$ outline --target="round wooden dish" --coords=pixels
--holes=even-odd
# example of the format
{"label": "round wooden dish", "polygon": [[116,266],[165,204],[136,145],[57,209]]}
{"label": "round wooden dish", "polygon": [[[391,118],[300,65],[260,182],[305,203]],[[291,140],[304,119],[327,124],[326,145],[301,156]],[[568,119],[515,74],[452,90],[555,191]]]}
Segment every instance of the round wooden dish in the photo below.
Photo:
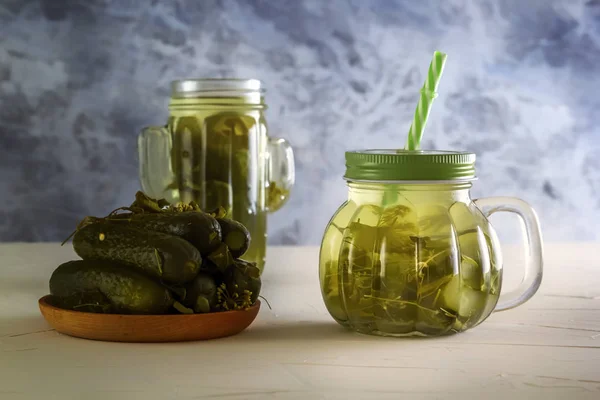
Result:
{"label": "round wooden dish", "polygon": [[260,301],[247,310],[241,311],[230,311],[201,314],[155,315],[135,315],[101,314],[68,310],[56,307],[51,304],[51,296],[47,295],[39,299],[39,307],[42,314],[49,324],[60,333],[81,338],[96,340],[122,342],[173,342],[214,339],[234,335],[244,330],[253,322],[257,315],[260,307]]}

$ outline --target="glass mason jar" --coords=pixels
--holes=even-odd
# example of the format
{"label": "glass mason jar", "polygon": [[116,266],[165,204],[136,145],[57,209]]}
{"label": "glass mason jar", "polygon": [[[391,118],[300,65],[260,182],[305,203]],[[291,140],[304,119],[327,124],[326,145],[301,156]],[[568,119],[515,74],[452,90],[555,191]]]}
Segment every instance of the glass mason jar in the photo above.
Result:
{"label": "glass mason jar", "polygon": [[251,245],[243,258],[256,263],[262,272],[264,266],[266,251],[267,212],[278,210],[286,201],[295,181],[293,150],[285,139],[268,137],[264,112],[266,108],[262,83],[257,80],[219,79],[174,80],[169,106],[169,117],[166,126],[144,128],[138,138],[139,170],[142,189],[151,197],[164,198],[172,203],[196,201],[202,209],[209,211],[222,206],[230,217],[244,224],[251,234]]}
{"label": "glass mason jar", "polygon": [[[431,151],[364,150],[346,153],[346,175],[350,195],[333,216],[325,230],[320,252],[320,280],[323,299],[330,314],[340,324],[362,333],[389,336],[435,336],[464,331],[481,323],[495,310],[504,310],[518,306],[533,296],[540,285],[542,277],[542,238],[536,214],[524,201],[509,196],[471,200],[469,190],[475,177],[475,155],[471,153]],[[514,291],[500,296],[503,264],[498,239],[487,218],[498,210],[516,213],[524,221],[528,241],[528,257],[523,283]]]}

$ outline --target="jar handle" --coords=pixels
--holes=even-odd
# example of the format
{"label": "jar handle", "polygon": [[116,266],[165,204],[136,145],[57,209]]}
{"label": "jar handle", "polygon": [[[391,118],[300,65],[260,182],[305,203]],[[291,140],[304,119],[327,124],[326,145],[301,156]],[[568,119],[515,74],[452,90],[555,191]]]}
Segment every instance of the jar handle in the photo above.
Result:
{"label": "jar handle", "polygon": [[275,138],[269,137],[268,141],[267,160],[266,203],[268,212],[273,212],[278,210],[287,202],[291,190],[295,183],[295,172],[294,153],[292,148],[288,141],[282,138]]}
{"label": "jar handle", "polygon": [[519,286],[514,290],[505,294],[501,294],[499,302],[494,311],[501,311],[510,309],[518,306],[529,300],[537,291],[541,284],[543,273],[543,249],[542,236],[537,215],[533,208],[524,201],[520,199],[512,197],[489,197],[474,200],[475,205],[479,208],[486,217],[501,211],[515,213],[520,217],[524,224],[527,244],[526,253],[526,261],[523,279]]}
{"label": "jar handle", "polygon": [[142,189],[148,196],[160,198],[163,197],[174,177],[170,160],[172,144],[172,139],[168,128],[161,126],[150,126],[142,129],[138,137],[138,150],[139,178]]}

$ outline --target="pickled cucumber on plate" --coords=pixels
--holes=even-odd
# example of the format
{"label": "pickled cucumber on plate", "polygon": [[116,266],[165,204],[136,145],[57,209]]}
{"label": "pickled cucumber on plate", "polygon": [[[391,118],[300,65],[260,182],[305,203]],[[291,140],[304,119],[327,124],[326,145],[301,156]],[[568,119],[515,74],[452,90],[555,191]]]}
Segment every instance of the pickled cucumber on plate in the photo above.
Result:
{"label": "pickled cucumber on plate", "polygon": [[231,253],[229,247],[225,243],[221,243],[216,249],[205,257],[200,270],[206,272],[213,274],[220,274],[224,273],[227,268],[234,263],[234,259]]}
{"label": "pickled cucumber on plate", "polygon": [[219,308],[223,310],[229,310],[244,309],[249,307],[255,303],[259,296],[262,284],[260,276],[260,271],[255,263],[245,261],[238,258],[232,265],[227,268],[223,277],[223,281],[217,290]]}
{"label": "pickled cucumber on plate", "polygon": [[125,224],[130,227],[143,230],[155,231],[180,237],[186,240],[195,246],[203,256],[207,255],[218,248],[221,243],[221,227],[217,220],[206,213],[199,211],[187,211],[185,212],[149,214],[134,214],[130,216]]}
{"label": "pickled cucumber on plate", "polygon": [[149,275],[171,283],[184,283],[193,279],[199,270],[202,259],[198,250],[189,242],[176,236],[152,231],[145,231],[111,223],[97,222],[86,226],[78,230],[73,239],[73,246],[76,253],[83,259],[112,261],[138,269]]}
{"label": "pickled cucumber on plate", "polygon": [[249,232],[243,224],[232,219],[220,218],[216,218],[220,226],[221,226],[222,240],[226,245],[234,258],[239,258],[247,251],[250,245],[251,238]]}
{"label": "pickled cucumber on plate", "polygon": [[169,291],[156,280],[136,270],[114,262],[99,260],[76,260],[61,264],[53,273],[49,282],[50,293],[56,298],[59,306],[79,311],[130,314],[165,314],[173,303],[173,299]]}
{"label": "pickled cucumber on plate", "polygon": [[[261,288],[260,271],[255,264],[237,258],[246,251],[250,240],[248,231],[243,224],[225,217],[224,208],[218,208],[213,216],[202,211],[195,202],[170,204],[163,200],[156,200],[139,191],[131,206],[120,208],[103,217],[86,216],[74,231],[73,244],[74,250],[83,260],[72,261],[59,266],[49,280],[54,304],[65,309],[102,313],[144,314],[153,313],[163,314],[177,312],[184,314],[246,309],[256,302]],[[145,288],[147,293],[139,294]]]}
{"label": "pickled cucumber on plate", "polygon": [[185,287],[185,296],[182,301],[184,305],[192,309],[196,313],[206,313],[217,310],[217,286],[214,277],[206,273],[201,272],[190,282]]}

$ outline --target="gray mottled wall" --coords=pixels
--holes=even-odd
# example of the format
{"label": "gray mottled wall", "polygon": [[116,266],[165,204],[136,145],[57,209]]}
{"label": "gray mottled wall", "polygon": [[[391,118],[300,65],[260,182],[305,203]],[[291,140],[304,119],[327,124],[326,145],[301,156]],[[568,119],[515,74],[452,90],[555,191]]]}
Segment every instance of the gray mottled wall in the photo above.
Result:
{"label": "gray mottled wall", "polygon": [[[479,177],[473,195],[521,195],[538,209],[547,240],[599,239],[600,203],[600,1],[472,0],[419,1],[407,0],[239,0],[157,1],[109,0],[0,0],[0,241],[62,240],[82,215],[103,213],[129,202],[137,189],[136,134],[142,126],[166,122],[169,81],[183,77],[257,77],[268,85],[268,118],[272,134],[289,138],[297,152],[297,189],[288,205],[270,218],[270,243],[318,244],[326,222],[346,196],[343,174],[343,150],[354,148],[402,146],[432,52],[438,48],[450,56],[425,136],[424,147],[477,151]],[[502,230],[510,224],[497,222]]]}

